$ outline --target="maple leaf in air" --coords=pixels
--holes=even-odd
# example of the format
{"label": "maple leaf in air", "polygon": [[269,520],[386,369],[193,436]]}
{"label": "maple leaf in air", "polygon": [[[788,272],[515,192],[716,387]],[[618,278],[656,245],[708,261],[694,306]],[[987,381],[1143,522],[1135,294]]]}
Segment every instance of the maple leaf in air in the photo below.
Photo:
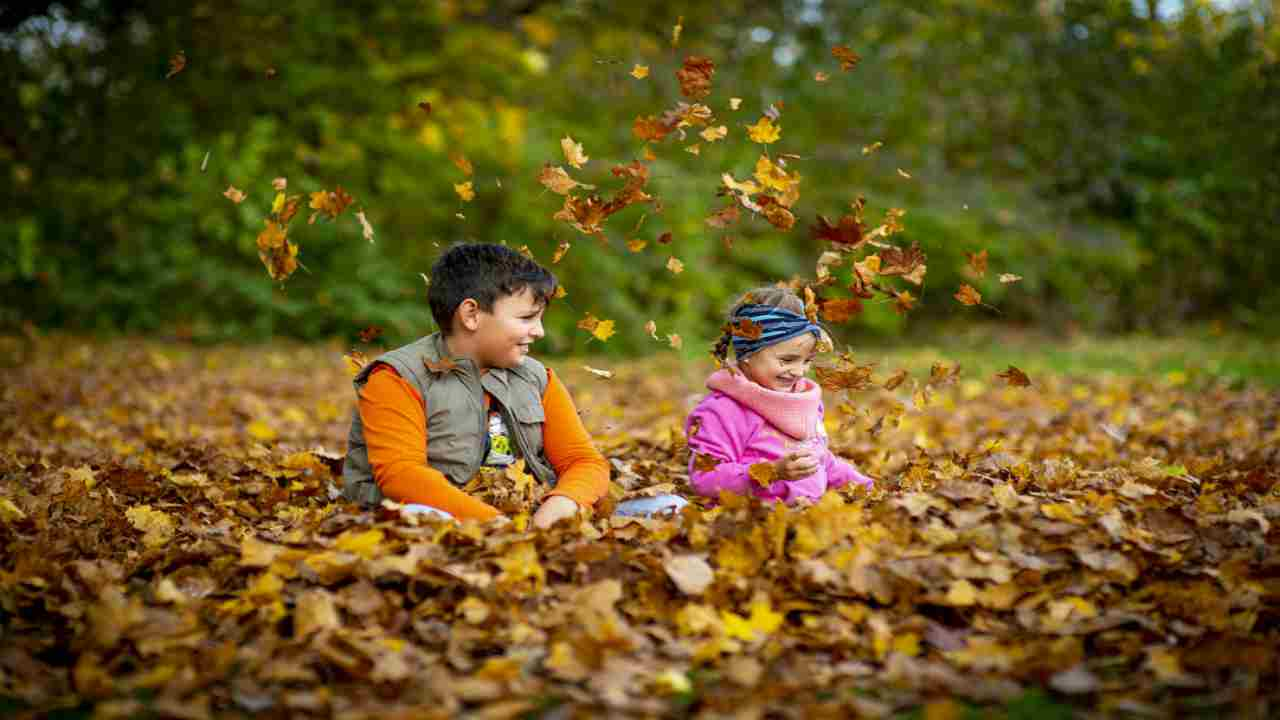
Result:
{"label": "maple leaf in air", "polygon": [[711,89],[711,79],[715,71],[714,62],[708,57],[696,55],[692,55],[685,58],[681,69],[676,72],[682,95],[691,99],[699,99],[707,96]]}
{"label": "maple leaf in air", "polygon": [[825,240],[842,250],[851,251],[862,245],[865,241],[863,226],[855,216],[847,214],[839,219],[838,225],[834,225],[824,216],[818,215],[818,224],[811,227],[811,232],[814,239]]}
{"label": "maple leaf in air", "polygon": [[860,56],[848,46],[841,45],[832,47],[831,52],[832,56],[840,62],[842,71],[849,71],[855,68],[861,60]]}
{"label": "maple leaf in air", "polygon": [[984,249],[977,253],[965,252],[968,267],[980,278],[985,276],[988,264],[988,251]]}
{"label": "maple leaf in air", "polygon": [[780,133],[781,129],[779,125],[775,125],[771,119],[766,116],[762,116],[755,125],[751,125],[747,126],[748,136],[754,142],[764,144],[770,144],[780,139]]}
{"label": "maple leaf in air", "polygon": [[183,51],[177,51],[169,60],[170,71],[165,75],[166,79],[171,78],[184,70],[187,64],[187,57]]}
{"label": "maple leaf in air", "polygon": [[571,137],[567,136],[561,139],[561,146],[566,160],[572,167],[580,169],[590,159],[584,152],[582,144],[575,142]]}
{"label": "maple leaf in air", "polygon": [[615,324],[613,320],[601,320],[597,318],[591,313],[587,312],[584,317],[576,324],[579,329],[586,330],[599,340],[606,341],[616,332],[614,328]]}
{"label": "maple leaf in air", "polygon": [[247,197],[245,193],[233,186],[229,186],[222,194],[234,203],[239,204]]}
{"label": "maple leaf in air", "polygon": [[971,286],[967,284],[961,284],[958,290],[954,295],[955,299],[967,306],[972,306],[981,304],[982,300],[979,292]]}

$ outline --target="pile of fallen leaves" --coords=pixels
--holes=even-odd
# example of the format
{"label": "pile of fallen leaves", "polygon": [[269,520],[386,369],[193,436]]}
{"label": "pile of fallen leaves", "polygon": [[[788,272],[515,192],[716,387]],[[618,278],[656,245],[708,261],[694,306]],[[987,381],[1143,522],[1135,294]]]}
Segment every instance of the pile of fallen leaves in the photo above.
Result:
{"label": "pile of fallen leaves", "polygon": [[[585,715],[883,716],[923,705],[929,717],[955,717],[969,704],[1000,708],[1028,697],[1115,713],[1266,712],[1277,701],[1280,564],[1277,548],[1280,397],[1261,390],[1189,389],[1147,379],[1037,377],[1029,388],[949,371],[857,383],[827,399],[833,448],[880,481],[871,494],[852,489],[805,508],[769,507],[728,495],[717,508],[701,502],[672,521],[595,516],[540,532],[529,529],[527,509],[484,526],[361,512],[334,496],[353,396],[340,347],[201,348],[148,343],[96,344],[41,340],[0,381],[0,696],[40,714],[58,707],[92,707],[98,717],[282,714],[387,717]],[[705,370],[625,365],[607,381],[567,363],[563,370],[589,427],[616,470],[606,506],[630,494],[686,488],[687,450],[680,427]]]}

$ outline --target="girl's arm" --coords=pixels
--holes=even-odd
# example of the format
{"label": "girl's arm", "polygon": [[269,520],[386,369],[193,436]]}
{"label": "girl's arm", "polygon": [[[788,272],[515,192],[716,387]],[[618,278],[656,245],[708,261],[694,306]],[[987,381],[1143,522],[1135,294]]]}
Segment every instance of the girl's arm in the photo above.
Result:
{"label": "girl's arm", "polygon": [[[741,463],[749,433],[742,413],[730,398],[712,396],[703,400],[687,419],[685,429],[691,455],[689,470],[691,487],[700,495],[717,499],[723,490],[745,496],[752,495],[752,481],[748,474],[748,465]],[[716,464],[713,469],[700,471],[696,468],[707,463],[707,459]]]}
{"label": "girl's arm", "polygon": [[[828,445],[824,450],[822,461],[827,477],[827,488],[832,489],[842,487],[854,481],[870,491],[875,481],[859,471],[850,463],[834,455]],[[824,423],[824,410],[820,404],[819,411],[819,424]]]}

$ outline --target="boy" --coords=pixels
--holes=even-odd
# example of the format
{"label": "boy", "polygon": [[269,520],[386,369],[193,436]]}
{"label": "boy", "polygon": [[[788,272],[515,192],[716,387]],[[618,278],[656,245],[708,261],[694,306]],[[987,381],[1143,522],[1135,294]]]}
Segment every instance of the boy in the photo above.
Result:
{"label": "boy", "polygon": [[528,355],[530,344],[544,335],[540,318],[557,287],[556,277],[537,263],[505,246],[490,244],[454,245],[433,265],[428,295],[432,314],[441,331],[372,359],[354,378],[359,404],[353,415],[343,476],[345,499],[376,507],[384,496],[398,502],[421,505],[457,519],[491,519],[501,512],[460,490],[482,465],[505,465],[523,456],[528,471],[541,482],[554,486],[533,516],[534,526],[545,528],[593,504],[607,492],[610,468],[604,457],[594,448],[565,387],[549,369]]}

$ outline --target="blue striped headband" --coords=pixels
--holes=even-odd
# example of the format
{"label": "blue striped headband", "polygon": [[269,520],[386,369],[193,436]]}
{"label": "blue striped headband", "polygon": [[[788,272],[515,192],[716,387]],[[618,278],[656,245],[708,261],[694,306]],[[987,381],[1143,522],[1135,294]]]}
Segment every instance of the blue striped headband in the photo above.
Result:
{"label": "blue striped headband", "polygon": [[756,304],[744,304],[731,315],[731,320],[735,323],[741,319],[747,319],[760,326],[761,332],[759,339],[749,339],[734,332],[732,340],[736,359],[741,360],[763,348],[810,332],[820,341],[824,331],[821,326],[811,321],[805,316],[776,306]]}

